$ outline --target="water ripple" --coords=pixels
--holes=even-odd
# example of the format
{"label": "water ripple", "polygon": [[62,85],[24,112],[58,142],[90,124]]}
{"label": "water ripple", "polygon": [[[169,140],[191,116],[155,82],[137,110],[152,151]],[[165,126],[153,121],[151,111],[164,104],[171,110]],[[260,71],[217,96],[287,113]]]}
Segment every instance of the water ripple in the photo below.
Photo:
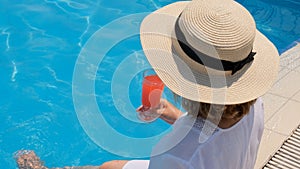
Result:
{"label": "water ripple", "polygon": [[16,64],[13,60],[12,62],[13,66],[13,71],[11,77],[11,81],[14,82],[17,80],[15,78],[18,72],[18,70],[16,66]]}
{"label": "water ripple", "polygon": [[85,19],[87,23],[87,24],[86,28],[80,36],[79,39],[78,46],[81,47],[82,47],[83,38],[84,36],[88,31],[90,27],[90,17],[88,16],[86,16]]}
{"label": "water ripple", "polygon": [[54,70],[50,67],[49,66],[45,66],[45,68],[49,71],[51,75],[55,80],[56,81],[61,83],[66,84],[70,86],[72,85],[68,82],[60,79],[59,79],[56,74],[55,70]]}
{"label": "water ripple", "polygon": [[1,34],[6,36],[6,50],[7,52],[10,48],[10,44],[9,46],[10,42],[9,44],[10,38],[10,32],[6,31],[9,29],[7,28],[5,29],[3,29],[1,33]]}
{"label": "water ripple", "polygon": [[23,22],[31,31],[28,31],[28,35],[29,37],[27,45],[31,48],[28,48],[32,51],[44,51],[43,48],[48,47],[55,47],[60,49],[60,50],[64,49],[67,44],[64,39],[57,36],[54,36],[47,33],[46,30],[38,28],[37,26],[32,25],[29,20],[22,16],[20,16],[20,17]]}
{"label": "water ripple", "polygon": [[59,1],[51,0],[45,0],[43,1],[47,4],[53,4],[58,8],[65,13],[69,15],[73,15],[77,17],[87,16],[91,15],[91,12],[93,12],[93,8],[98,6],[99,2],[98,4],[97,1],[95,5],[95,1],[87,1],[81,2],[81,3],[69,0],[57,0]]}

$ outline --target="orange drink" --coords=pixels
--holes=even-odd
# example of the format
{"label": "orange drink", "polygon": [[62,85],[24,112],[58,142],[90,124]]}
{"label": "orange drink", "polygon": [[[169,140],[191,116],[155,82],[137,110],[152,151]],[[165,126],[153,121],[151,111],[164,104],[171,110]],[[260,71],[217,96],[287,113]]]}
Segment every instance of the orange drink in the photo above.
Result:
{"label": "orange drink", "polygon": [[145,108],[149,108],[151,107],[153,108],[159,105],[160,101],[160,100],[164,86],[163,82],[160,79],[157,75],[149,75],[144,77],[142,88],[142,104]]}
{"label": "orange drink", "polygon": [[142,85],[142,106],[140,106],[137,110],[137,115],[140,120],[146,122],[151,122],[157,119],[161,114],[160,112],[163,112],[164,108],[160,106],[160,101],[164,87],[164,85],[160,78],[156,75],[153,69],[149,69],[145,71],[144,72],[144,77]]}

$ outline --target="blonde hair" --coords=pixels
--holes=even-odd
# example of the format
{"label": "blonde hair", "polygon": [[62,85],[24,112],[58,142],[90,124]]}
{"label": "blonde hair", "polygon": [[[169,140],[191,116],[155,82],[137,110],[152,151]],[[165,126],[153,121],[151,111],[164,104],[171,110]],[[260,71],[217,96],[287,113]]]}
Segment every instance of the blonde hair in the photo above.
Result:
{"label": "blonde hair", "polygon": [[[239,119],[241,118],[248,113],[249,113],[250,108],[256,101],[256,99],[243,103],[231,105],[227,105],[213,104],[205,103],[193,101],[185,98],[182,98],[182,107],[190,114],[196,117],[200,117],[206,119],[207,119],[213,122],[219,121],[221,119]],[[179,96],[175,94],[175,100],[178,100]]]}

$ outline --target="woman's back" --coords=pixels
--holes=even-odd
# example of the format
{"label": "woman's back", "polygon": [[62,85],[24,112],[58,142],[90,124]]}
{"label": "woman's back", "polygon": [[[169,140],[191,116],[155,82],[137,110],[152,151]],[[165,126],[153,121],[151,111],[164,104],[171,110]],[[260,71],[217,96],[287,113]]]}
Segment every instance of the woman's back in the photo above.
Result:
{"label": "woman's back", "polygon": [[[211,123],[199,118],[194,122],[194,117],[187,115],[180,118],[174,125],[174,130],[160,141],[158,145],[154,149],[153,154],[160,154],[158,153],[169,148],[173,143],[174,147],[162,154],[151,157],[149,169],[156,169],[160,168],[169,169],[235,169],[253,169],[255,162],[257,153],[263,130],[263,114],[264,116],[262,101],[259,97],[253,106],[251,106],[249,113],[233,126],[227,129],[217,128]],[[184,138],[175,146],[175,142],[178,140],[178,136],[183,134],[183,132],[190,130]],[[200,136],[201,130],[202,131],[201,138]],[[192,127],[191,124],[195,124]]]}

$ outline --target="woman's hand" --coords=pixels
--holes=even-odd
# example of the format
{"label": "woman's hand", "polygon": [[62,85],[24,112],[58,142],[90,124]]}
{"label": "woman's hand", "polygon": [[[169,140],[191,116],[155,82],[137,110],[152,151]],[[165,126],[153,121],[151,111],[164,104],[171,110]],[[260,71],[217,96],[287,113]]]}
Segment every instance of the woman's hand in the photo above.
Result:
{"label": "woman's hand", "polygon": [[[144,106],[140,106],[136,111],[139,113],[143,113],[147,111],[148,112],[152,115],[151,116],[158,116],[163,120],[170,124],[173,124],[183,113],[173,105],[166,100],[161,98],[160,103],[157,107],[153,108],[145,108]],[[150,116],[148,117],[150,118]]]}
{"label": "woman's hand", "polygon": [[162,114],[165,109],[165,104],[162,102],[160,102],[157,106],[153,108],[152,107],[148,108],[150,107],[145,107],[142,105],[138,108],[137,109],[138,115],[139,119],[145,122],[151,122],[155,120],[162,115]]}

